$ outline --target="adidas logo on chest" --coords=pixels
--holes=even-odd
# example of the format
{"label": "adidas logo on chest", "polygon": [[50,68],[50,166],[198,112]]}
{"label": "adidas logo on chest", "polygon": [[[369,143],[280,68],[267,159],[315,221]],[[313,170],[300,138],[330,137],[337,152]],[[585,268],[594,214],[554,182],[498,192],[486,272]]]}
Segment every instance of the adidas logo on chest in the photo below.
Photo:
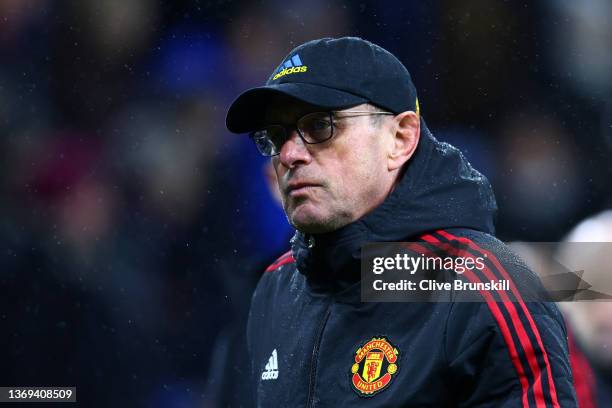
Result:
{"label": "adidas logo on chest", "polygon": [[277,351],[278,350],[274,349],[267,363],[261,376],[261,380],[273,380],[277,379],[279,374],[278,365]]}

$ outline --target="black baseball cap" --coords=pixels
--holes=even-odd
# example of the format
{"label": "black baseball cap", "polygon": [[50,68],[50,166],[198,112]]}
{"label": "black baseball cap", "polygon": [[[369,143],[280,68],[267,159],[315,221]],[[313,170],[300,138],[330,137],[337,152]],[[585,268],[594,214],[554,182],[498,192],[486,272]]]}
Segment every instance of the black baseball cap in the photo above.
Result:
{"label": "black baseball cap", "polygon": [[264,86],[249,89],[238,96],[229,108],[226,119],[226,126],[232,133],[244,133],[256,130],[262,127],[268,103],[280,94],[290,97],[326,110],[339,110],[365,103],[370,103],[384,109],[397,114],[405,111],[419,111],[416,90],[409,73],[402,63],[391,53],[379,46],[358,37],[343,37],[338,39],[326,38],[310,41],[295,48],[288,54],[270,76]]}

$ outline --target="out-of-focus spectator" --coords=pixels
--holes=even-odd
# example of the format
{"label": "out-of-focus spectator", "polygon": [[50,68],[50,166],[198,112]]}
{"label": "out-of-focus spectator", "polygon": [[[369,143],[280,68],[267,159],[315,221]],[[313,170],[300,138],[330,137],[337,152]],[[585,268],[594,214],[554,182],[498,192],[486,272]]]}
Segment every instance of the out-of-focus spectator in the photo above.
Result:
{"label": "out-of-focus spectator", "polygon": [[[595,372],[596,381],[591,384],[591,389],[597,400],[600,407],[609,407],[612,403],[612,301],[567,302],[562,304],[570,325],[574,330],[577,344],[573,347],[580,353],[580,348],[584,349],[586,355]],[[612,278],[610,274],[610,265],[612,265],[612,210],[608,210],[586,219],[576,226],[569,234],[559,250],[559,260],[566,266],[574,270],[582,270],[582,278],[600,292],[612,294]],[[574,372],[574,376],[579,378],[587,376],[587,371]]]}
{"label": "out-of-focus spectator", "polygon": [[543,23],[550,32],[551,46],[545,50],[552,56],[550,68],[556,76],[570,85],[577,94],[586,97],[594,97],[600,99],[608,97],[612,91],[612,83],[609,76],[612,71],[612,55],[609,51],[612,47],[612,27],[609,22],[612,15],[612,3],[606,0],[588,0],[581,2],[577,2],[569,0],[548,0],[544,2],[549,12],[548,22]]}
{"label": "out-of-focus spectator", "polygon": [[348,8],[340,2],[320,0],[293,2],[289,8],[284,1],[272,0],[263,6],[253,3],[241,9],[232,24],[226,25],[227,37],[233,53],[230,67],[235,77],[239,81],[237,89],[241,89],[245,86],[255,86],[265,81],[271,70],[286,53],[296,45],[312,39],[323,37],[335,37],[353,34]]}
{"label": "out-of-focus spectator", "polygon": [[500,171],[493,181],[501,214],[500,227],[505,233],[506,238],[521,238],[525,240],[544,240],[548,237],[558,236],[565,227],[565,220],[580,209],[584,202],[585,186],[580,164],[575,155],[577,149],[567,131],[554,119],[531,114],[518,114],[508,118],[501,126],[502,130],[497,155],[500,160]]}

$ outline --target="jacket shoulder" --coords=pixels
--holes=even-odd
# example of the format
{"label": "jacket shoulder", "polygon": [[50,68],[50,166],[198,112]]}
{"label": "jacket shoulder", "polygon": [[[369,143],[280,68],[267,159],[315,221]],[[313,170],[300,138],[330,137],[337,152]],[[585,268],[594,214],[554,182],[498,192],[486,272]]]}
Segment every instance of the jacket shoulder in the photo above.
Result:
{"label": "jacket shoulder", "polygon": [[[507,245],[491,234],[477,230],[457,228],[451,229],[443,229],[437,230],[423,236],[424,239],[432,243],[447,244],[451,244],[455,247],[466,251],[470,254],[477,256],[483,256],[489,260],[496,268],[507,272],[511,275],[520,274],[526,274],[535,277],[535,275],[523,260]],[[522,279],[526,278],[522,275]]]}
{"label": "jacket shoulder", "polygon": [[265,269],[265,273],[270,272],[278,271],[279,270],[285,265],[291,264],[295,263],[295,260],[290,249],[288,251],[284,253],[279,257]]}
{"label": "jacket shoulder", "polygon": [[286,286],[294,279],[296,279],[296,262],[291,251],[287,251],[280,256],[266,268],[260,278],[253,294],[251,308],[255,302],[261,301],[265,303],[272,297],[284,295]]}

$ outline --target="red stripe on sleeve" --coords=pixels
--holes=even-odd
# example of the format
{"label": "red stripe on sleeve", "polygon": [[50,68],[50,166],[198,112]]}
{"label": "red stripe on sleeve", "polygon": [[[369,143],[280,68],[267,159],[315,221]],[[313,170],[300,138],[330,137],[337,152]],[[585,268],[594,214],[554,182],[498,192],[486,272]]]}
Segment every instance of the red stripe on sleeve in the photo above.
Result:
{"label": "red stripe on sleeve", "polygon": [[[497,304],[489,293],[485,291],[480,291],[480,293],[486,301],[487,305],[499,327],[505,342],[508,348],[512,363],[516,369],[522,390],[522,400],[524,408],[529,408],[528,396],[529,386],[528,380],[523,367],[508,325],[504,316],[500,310]],[[482,281],[468,268],[463,275],[471,282],[477,283]],[[420,237],[427,242],[437,246],[441,242],[431,235]],[[427,249],[423,248],[424,252],[429,252]]]}
{"label": "red stripe on sleeve", "polygon": [[[554,383],[552,376],[552,370],[549,362],[548,355],[542,341],[537,327],[515,284],[494,254],[487,250],[482,248],[467,238],[454,236],[454,235],[440,229],[437,233],[450,240],[455,240],[466,244],[471,248],[485,255],[493,264],[502,277],[510,282],[510,288],[526,318],[542,353],[548,378],[548,383],[550,390],[550,400],[555,408],[560,408]],[[545,406],[543,391],[540,381],[541,373],[534,353],[534,349],[530,339],[528,338],[522,323],[518,317],[514,303],[510,301],[505,292],[501,292],[502,299],[507,300],[506,307],[511,315],[520,339],[528,358],[529,363],[537,379],[534,389],[538,406]],[[484,272],[488,279],[494,280],[497,279],[489,269],[485,267]]]}

